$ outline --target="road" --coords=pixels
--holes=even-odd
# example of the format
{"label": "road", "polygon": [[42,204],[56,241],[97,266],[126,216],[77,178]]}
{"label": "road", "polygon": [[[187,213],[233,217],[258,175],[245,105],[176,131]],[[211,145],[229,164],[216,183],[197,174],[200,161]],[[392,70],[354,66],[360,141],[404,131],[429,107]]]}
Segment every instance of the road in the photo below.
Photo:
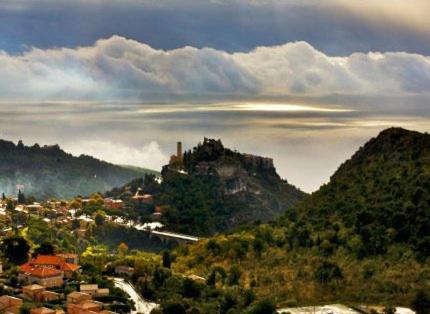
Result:
{"label": "road", "polygon": [[131,285],[122,278],[114,278],[114,282],[115,286],[119,288],[128,294],[135,304],[135,306],[136,310],[132,311],[131,310],[131,314],[135,314],[139,313],[146,314],[150,314],[151,311],[158,306],[156,303],[149,302],[144,300],[136,291],[132,285]]}

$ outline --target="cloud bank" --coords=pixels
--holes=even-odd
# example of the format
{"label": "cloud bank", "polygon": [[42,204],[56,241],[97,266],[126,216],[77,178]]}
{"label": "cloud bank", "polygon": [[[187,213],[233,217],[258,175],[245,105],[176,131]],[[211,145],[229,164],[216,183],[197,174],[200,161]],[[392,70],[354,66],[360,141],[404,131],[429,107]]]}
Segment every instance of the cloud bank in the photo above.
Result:
{"label": "cloud bank", "polygon": [[35,49],[20,55],[11,55],[5,52],[0,52],[0,98],[5,101],[36,100],[116,100],[133,99],[143,101],[167,101],[174,102],[179,99],[190,101],[197,98],[210,101],[237,98],[251,99],[259,97],[278,97],[297,96],[318,97],[335,94],[344,95],[406,95],[427,94],[430,90],[430,57],[405,53],[355,53],[345,57],[328,56],[305,42],[297,42],[271,47],[259,47],[247,53],[230,53],[209,48],[198,49],[193,47],[186,47],[170,50],[157,50],[143,43],[117,36],[95,42],[94,46],[43,50]]}
{"label": "cloud bank", "polygon": [[168,162],[168,158],[161,149],[157,141],[152,141],[142,146],[131,147],[122,143],[115,143],[110,141],[90,140],[83,140],[78,143],[70,143],[65,145],[65,148],[72,153],[76,155],[84,154],[96,157],[115,164],[126,165],[131,165],[149,168],[158,170]]}

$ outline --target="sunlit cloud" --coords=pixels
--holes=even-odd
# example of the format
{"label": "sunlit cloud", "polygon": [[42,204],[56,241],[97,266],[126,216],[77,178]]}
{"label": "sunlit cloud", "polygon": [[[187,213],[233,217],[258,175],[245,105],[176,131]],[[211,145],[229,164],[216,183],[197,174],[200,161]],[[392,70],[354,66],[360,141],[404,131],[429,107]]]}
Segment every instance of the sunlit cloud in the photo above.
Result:
{"label": "sunlit cloud", "polygon": [[273,97],[282,98],[293,96],[320,97],[331,95],[393,95],[430,94],[430,58],[422,55],[403,53],[356,53],[346,57],[328,56],[305,42],[297,42],[271,47],[259,47],[247,53],[230,53],[216,49],[187,47],[167,51],[154,49],[146,44],[117,36],[97,41],[93,46],[44,50],[35,49],[18,56],[0,53],[0,99],[4,101],[38,100],[45,101],[68,100],[130,101],[181,103],[201,101],[219,103],[235,100],[241,100],[234,110],[267,110],[271,111],[318,110],[312,106],[300,107],[295,104],[262,102],[258,105],[256,100]]}

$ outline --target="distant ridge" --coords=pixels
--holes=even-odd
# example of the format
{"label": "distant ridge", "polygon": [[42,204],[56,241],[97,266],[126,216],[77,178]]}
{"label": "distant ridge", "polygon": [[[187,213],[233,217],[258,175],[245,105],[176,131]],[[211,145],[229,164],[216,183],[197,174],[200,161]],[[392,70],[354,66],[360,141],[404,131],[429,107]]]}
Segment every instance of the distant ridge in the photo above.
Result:
{"label": "distant ridge", "polygon": [[154,173],[154,171],[142,168],[116,165],[85,155],[77,157],[65,152],[58,145],[46,146],[40,146],[36,144],[32,146],[25,146],[20,140],[17,145],[10,141],[0,140],[0,193],[3,192],[7,195],[16,195],[18,187],[22,189],[26,195],[31,195],[37,198],[69,198],[79,195],[85,196],[95,192],[103,192],[116,186],[121,185],[136,177],[140,177],[149,172]]}

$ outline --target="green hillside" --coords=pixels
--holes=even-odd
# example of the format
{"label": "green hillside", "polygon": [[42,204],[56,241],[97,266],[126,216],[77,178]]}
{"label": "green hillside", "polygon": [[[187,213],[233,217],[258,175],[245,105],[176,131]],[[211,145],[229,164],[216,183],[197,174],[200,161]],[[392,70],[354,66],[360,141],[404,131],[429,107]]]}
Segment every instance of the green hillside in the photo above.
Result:
{"label": "green hillside", "polygon": [[22,188],[26,195],[32,195],[38,198],[71,198],[77,195],[88,195],[95,192],[102,192],[123,184],[134,178],[143,176],[148,170],[139,168],[129,168],[115,165],[84,155],[76,157],[61,150],[58,145],[41,147],[36,144],[32,146],[24,146],[20,141],[17,146],[13,142],[0,140],[0,191],[8,195],[15,195],[17,191],[17,186]]}
{"label": "green hillside", "polygon": [[[187,248],[179,248],[173,253],[175,261],[172,266],[175,271],[184,274],[196,274],[206,278],[218,288],[230,294],[232,313],[241,313],[241,299],[246,291],[251,290],[259,299],[268,298],[278,305],[319,304],[338,302],[355,305],[360,304],[370,304],[410,306],[419,291],[428,290],[430,285],[429,241],[430,229],[430,135],[395,128],[384,131],[361,148],[349,160],[342,164],[327,184],[292,208],[288,209],[283,217],[274,223],[248,227],[201,241]],[[221,305],[224,299],[217,299]]]}
{"label": "green hillside", "polygon": [[313,232],[322,232],[337,226],[341,226],[358,237],[354,239],[359,255],[366,255],[382,254],[386,252],[389,245],[393,243],[403,243],[414,249],[418,257],[426,257],[430,255],[430,135],[397,128],[391,128],[380,133],[378,137],[371,140],[354,154],[351,159],[342,164],[332,177],[329,184],[323,186],[317,191],[296,207],[295,214],[312,226]]}

